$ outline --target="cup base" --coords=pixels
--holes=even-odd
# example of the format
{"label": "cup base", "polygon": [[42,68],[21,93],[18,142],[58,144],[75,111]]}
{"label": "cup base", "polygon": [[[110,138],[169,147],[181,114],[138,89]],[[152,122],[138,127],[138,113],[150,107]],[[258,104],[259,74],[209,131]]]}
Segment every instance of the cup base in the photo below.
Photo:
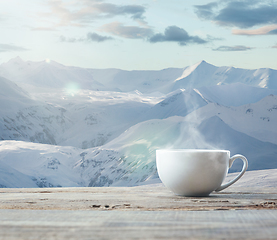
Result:
{"label": "cup base", "polygon": [[173,193],[176,195],[182,197],[209,197],[210,193],[206,194],[208,193],[202,194],[179,194]]}

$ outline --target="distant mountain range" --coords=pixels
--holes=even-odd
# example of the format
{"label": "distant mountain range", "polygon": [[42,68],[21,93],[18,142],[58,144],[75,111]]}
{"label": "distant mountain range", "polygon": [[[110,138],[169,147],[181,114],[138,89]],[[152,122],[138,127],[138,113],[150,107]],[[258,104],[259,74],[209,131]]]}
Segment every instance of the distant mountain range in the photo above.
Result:
{"label": "distant mountain range", "polygon": [[75,84],[76,88],[91,90],[114,91],[122,92],[139,91],[142,93],[148,93],[159,92],[166,94],[178,89],[185,88],[183,89],[206,87],[217,85],[223,85],[237,83],[242,83],[249,86],[272,89],[277,89],[277,70],[267,68],[263,68],[252,70],[230,67],[216,67],[204,61],[199,62],[191,66],[180,68],[169,68],[161,70],[148,70],[144,71],[140,70],[128,71],[117,69],[96,69],[65,66],[53,61],[43,61],[39,62],[23,61],[19,56],[7,62],[0,65],[0,76],[11,80],[21,86],[28,86],[30,91],[33,87],[44,88],[60,88],[65,89]]}
{"label": "distant mountain range", "polygon": [[[277,168],[277,71],[272,69],[264,69],[251,70],[228,67],[217,67],[202,61],[194,65],[183,68],[170,68],[158,71],[127,71],[116,69],[89,69],[66,66],[55,62],[38,62],[24,61],[18,57],[0,65],[0,187],[115,186],[132,186],[146,183],[158,178],[155,162],[155,150],[161,148],[212,148],[229,149],[232,155],[238,153],[244,154],[249,159],[249,170]],[[241,166],[238,160],[230,171],[239,171]]]}

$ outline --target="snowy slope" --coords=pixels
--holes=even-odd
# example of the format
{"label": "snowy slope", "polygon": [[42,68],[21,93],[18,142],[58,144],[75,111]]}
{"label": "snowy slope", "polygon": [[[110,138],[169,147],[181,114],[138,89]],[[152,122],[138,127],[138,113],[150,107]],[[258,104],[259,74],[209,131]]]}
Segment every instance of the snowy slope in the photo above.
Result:
{"label": "snowy slope", "polygon": [[3,115],[3,113],[7,114],[9,112],[15,111],[19,109],[24,107],[28,107],[36,102],[34,101],[33,101],[28,93],[11,81],[2,77],[0,77],[0,102],[1,102],[0,106],[0,110]]}
{"label": "snowy slope", "polygon": [[253,87],[239,82],[237,83],[233,83],[225,85],[216,85],[208,87],[202,87],[198,89],[202,96],[206,99],[212,102],[227,106],[241,106],[243,105],[257,102],[269,95],[274,94],[272,95],[277,95],[277,90],[275,89],[262,88],[258,87]]}
{"label": "snowy slope", "polygon": [[196,90],[190,90],[180,89],[175,91],[174,91],[164,97],[164,100],[160,101],[159,103],[152,107],[144,114],[142,118],[140,118],[141,121],[145,120],[154,119],[158,118],[159,119],[167,118],[173,116],[185,116],[189,113],[207,104],[207,100]]}
{"label": "snowy slope", "polygon": [[38,187],[38,185],[34,182],[30,176],[26,175],[21,172],[16,170],[8,165],[3,162],[5,161],[0,161],[0,188],[11,188]]}
{"label": "snowy slope", "polygon": [[[249,162],[248,170],[253,170],[273,168],[277,168],[277,161],[276,157],[277,151],[277,145],[266,142],[263,142],[240,132],[236,131],[223,122],[223,120],[216,116],[213,117],[202,122],[199,128],[200,131],[204,137],[206,142],[207,142],[211,145],[216,146],[217,149],[226,149],[230,150],[232,155],[238,153],[242,154],[248,158]],[[239,171],[241,168],[237,161],[232,166],[231,171]]]}
{"label": "snowy slope", "polygon": [[277,144],[277,95],[269,95],[264,98],[258,102],[244,105],[236,107],[231,107],[220,105],[216,103],[211,103],[195,111],[188,116],[193,121],[197,122],[197,119],[205,119],[209,118],[213,116],[217,116],[221,118],[227,124],[235,130],[244,133],[257,139],[263,141],[272,143]]}
{"label": "snowy slope", "polygon": [[83,148],[88,148],[102,145],[118,136],[128,128],[137,123],[140,115],[149,109],[153,104],[157,102],[157,98],[151,98],[147,99],[147,97],[143,95],[135,93],[119,93],[94,91],[84,92],[83,92],[68,101],[64,101],[63,105],[67,110],[68,116],[74,124],[63,134],[65,140],[58,143],[61,145],[68,145]]}
{"label": "snowy slope", "polygon": [[37,100],[32,97],[14,83],[4,78],[0,78],[0,139],[12,139],[46,143],[56,144],[58,134],[69,124],[69,120],[64,117],[63,113],[64,109],[60,107],[55,107],[51,104],[47,104]]}
{"label": "snowy slope", "polygon": [[[65,129],[69,127],[71,123],[69,119],[64,115],[65,109],[59,106],[54,106],[54,105],[36,100],[18,92],[18,87],[13,84],[6,84],[4,90],[6,92],[0,95],[1,102],[0,105],[0,139],[4,140],[21,140],[44,143],[55,144],[60,140],[61,134]],[[3,83],[0,78],[0,85],[4,87]],[[6,96],[5,93],[8,93]]]}
{"label": "snowy slope", "polygon": [[[268,170],[263,170],[247,171],[240,180],[233,185],[232,188],[240,187],[247,188],[260,188],[276,188],[277,176],[277,169],[266,169]],[[237,174],[238,173],[230,173],[232,174],[228,174],[225,180],[227,182],[233,179]]]}
{"label": "snowy slope", "polygon": [[277,95],[269,95],[258,102],[254,104],[250,104],[244,105],[234,109],[233,113],[225,113],[222,117],[223,120],[231,126],[238,131],[245,133],[260,140],[269,142],[277,144],[277,124],[276,126],[277,120]]}
{"label": "snowy slope", "polygon": [[[5,164],[9,171],[4,173],[5,175],[0,174],[0,184],[8,187],[44,187],[77,186],[83,186],[82,179],[74,173],[72,166],[78,157],[79,150],[72,147],[64,147],[42,144],[17,141],[0,141],[0,163],[2,167]],[[12,180],[11,173],[16,177],[21,176],[16,172],[18,172],[25,177],[19,179],[15,182],[16,178]],[[11,179],[7,184],[6,178],[7,174]],[[21,179],[26,182],[23,186]]]}

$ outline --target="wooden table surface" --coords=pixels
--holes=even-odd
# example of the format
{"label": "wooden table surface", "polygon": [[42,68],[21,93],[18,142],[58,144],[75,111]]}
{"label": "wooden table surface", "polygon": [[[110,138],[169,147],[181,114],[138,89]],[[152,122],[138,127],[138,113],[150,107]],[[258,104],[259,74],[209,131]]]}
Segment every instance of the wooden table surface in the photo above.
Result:
{"label": "wooden table surface", "polygon": [[259,175],[249,172],[247,177],[223,191],[218,193],[213,193],[208,197],[184,197],[176,196],[161,184],[154,184],[149,186],[125,187],[79,188],[24,188],[18,189],[4,188],[0,189],[0,239],[277,239],[277,201],[276,172],[263,172]]}
{"label": "wooden table surface", "polygon": [[0,189],[0,209],[49,210],[93,210],[97,211],[106,210],[158,211],[177,210],[231,210],[272,209],[277,209],[277,188],[265,188],[261,189],[253,188],[230,188],[218,193],[213,193],[208,197],[184,197],[178,196],[169,191],[162,184],[152,185],[153,186],[125,187],[74,188],[4,188]]}

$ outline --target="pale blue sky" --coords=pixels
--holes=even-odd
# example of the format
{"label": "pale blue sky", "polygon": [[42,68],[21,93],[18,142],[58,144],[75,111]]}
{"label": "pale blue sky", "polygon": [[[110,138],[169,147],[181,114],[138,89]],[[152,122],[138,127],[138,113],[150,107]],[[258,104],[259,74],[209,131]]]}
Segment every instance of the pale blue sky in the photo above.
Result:
{"label": "pale blue sky", "polygon": [[0,63],[5,62],[14,57],[19,56],[24,60],[39,61],[50,59],[66,65],[94,68],[117,68],[129,70],[136,70],[161,69],[171,67],[184,67],[203,60],[218,66],[232,66],[252,69],[266,67],[277,69],[277,1],[263,1],[249,0],[243,1],[169,0],[59,0],[0,0],[0,27],[1,31],[0,46]]}

